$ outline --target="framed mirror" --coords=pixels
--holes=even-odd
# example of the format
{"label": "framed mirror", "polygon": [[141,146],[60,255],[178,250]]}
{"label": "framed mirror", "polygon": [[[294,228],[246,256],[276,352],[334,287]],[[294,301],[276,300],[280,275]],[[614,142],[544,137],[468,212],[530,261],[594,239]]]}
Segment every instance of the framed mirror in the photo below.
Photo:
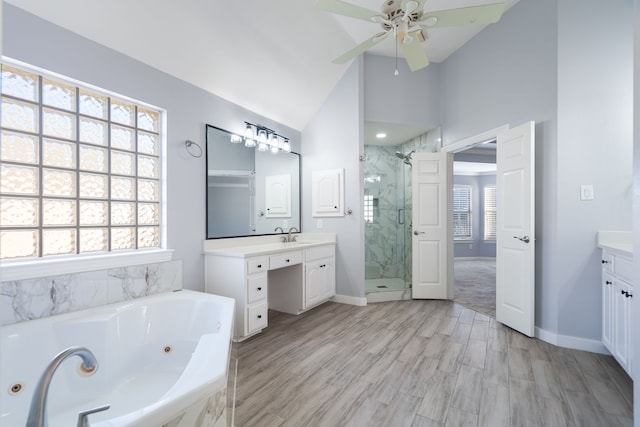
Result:
{"label": "framed mirror", "polygon": [[207,188],[206,197],[207,239],[254,236],[282,233],[277,227],[281,227],[285,232],[291,227],[301,228],[300,213],[300,157],[298,153],[279,151],[275,153],[245,146],[241,137],[223,129],[206,124],[206,150]]}

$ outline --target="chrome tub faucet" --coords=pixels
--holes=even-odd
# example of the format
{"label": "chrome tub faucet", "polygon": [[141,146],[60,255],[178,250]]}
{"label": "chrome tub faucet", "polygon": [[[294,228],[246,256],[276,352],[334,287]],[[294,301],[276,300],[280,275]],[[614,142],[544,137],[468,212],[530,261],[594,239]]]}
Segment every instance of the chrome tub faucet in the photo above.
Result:
{"label": "chrome tub faucet", "polygon": [[[55,372],[62,362],[68,358],[76,355],[82,359],[80,370],[90,376],[97,371],[98,365],[96,358],[90,350],[84,347],[71,347],[57,354],[46,368],[39,380],[35,388],[30,407],[27,420],[26,427],[48,427],[47,408],[47,402],[49,386]],[[100,410],[105,410],[110,407],[106,404],[105,407],[100,407]]]}

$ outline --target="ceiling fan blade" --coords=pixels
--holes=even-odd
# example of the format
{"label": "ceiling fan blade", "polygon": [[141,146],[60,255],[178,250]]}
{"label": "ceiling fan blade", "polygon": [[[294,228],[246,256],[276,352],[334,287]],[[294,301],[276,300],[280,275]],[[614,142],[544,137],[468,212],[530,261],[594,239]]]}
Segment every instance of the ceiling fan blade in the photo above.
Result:
{"label": "ceiling fan blade", "polygon": [[381,32],[370,38],[332,61],[333,63],[338,64],[343,64],[356,57],[372,47],[383,40],[388,36],[389,32]]}
{"label": "ceiling fan blade", "polygon": [[415,71],[425,67],[429,65],[429,61],[424,51],[421,46],[420,40],[416,37],[413,37],[412,41],[406,44],[402,42],[399,43],[411,71]]}
{"label": "ceiling fan blade", "polygon": [[333,13],[353,18],[364,20],[370,22],[375,22],[371,19],[374,17],[381,17],[385,19],[389,19],[387,15],[383,13],[365,8],[339,0],[317,0],[316,7],[322,10]]}
{"label": "ceiling fan blade", "polygon": [[417,23],[426,28],[435,28],[455,26],[459,26],[469,24],[488,24],[497,22],[501,17],[505,8],[505,3],[495,3],[491,4],[470,7],[437,11],[429,12],[425,12]]}

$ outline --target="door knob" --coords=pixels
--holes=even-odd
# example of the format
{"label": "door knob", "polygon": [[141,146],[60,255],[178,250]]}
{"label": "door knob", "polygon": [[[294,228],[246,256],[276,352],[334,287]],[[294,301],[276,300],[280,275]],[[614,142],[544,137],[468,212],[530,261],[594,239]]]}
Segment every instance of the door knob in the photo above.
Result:
{"label": "door knob", "polygon": [[421,234],[425,234],[425,232],[416,230],[414,230],[413,234],[417,236]]}
{"label": "door knob", "polygon": [[529,243],[530,242],[530,238],[529,236],[517,237],[519,236],[515,236],[513,237],[525,243]]}

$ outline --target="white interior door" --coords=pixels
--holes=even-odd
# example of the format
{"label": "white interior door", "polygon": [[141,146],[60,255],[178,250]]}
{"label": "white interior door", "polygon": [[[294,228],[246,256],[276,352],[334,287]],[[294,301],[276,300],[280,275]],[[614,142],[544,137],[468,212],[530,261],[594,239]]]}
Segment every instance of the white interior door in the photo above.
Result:
{"label": "white interior door", "polygon": [[496,247],[496,320],[528,336],[534,336],[535,288],[535,221],[534,210],[535,206],[534,175],[534,122],[529,122],[499,134],[497,138],[497,224]]}
{"label": "white interior door", "polygon": [[452,219],[451,207],[452,187],[451,181],[453,158],[450,153],[414,153],[412,157],[412,197],[413,201],[412,224],[412,298],[417,299],[447,299],[452,297],[452,290],[451,281],[453,277],[452,267],[453,253],[453,243],[450,231]]}

